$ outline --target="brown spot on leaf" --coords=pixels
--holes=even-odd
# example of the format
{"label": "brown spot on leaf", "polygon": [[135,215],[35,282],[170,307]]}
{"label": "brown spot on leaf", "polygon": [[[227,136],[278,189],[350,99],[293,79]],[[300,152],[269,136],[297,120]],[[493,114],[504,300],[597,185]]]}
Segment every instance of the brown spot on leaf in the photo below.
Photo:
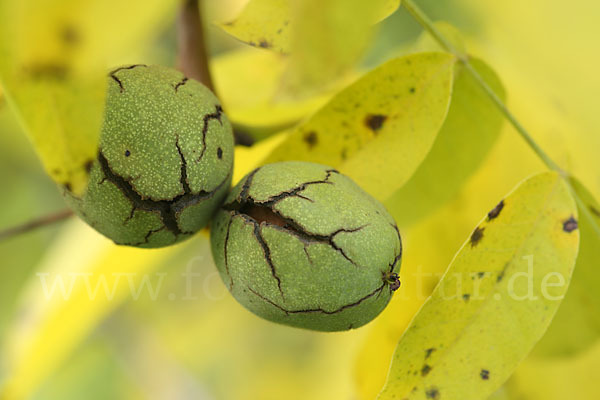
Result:
{"label": "brown spot on leaf", "polygon": [[347,149],[345,148],[344,147],[341,151],[340,156],[342,160],[346,160],[347,158]]}
{"label": "brown spot on leaf", "polygon": [[489,380],[489,374],[490,374],[489,370],[483,369],[481,369],[480,374],[481,379],[485,380]]}
{"label": "brown spot on leaf", "polygon": [[480,242],[484,235],[483,233],[485,229],[486,228],[477,227],[473,233],[472,234],[470,240],[471,247],[474,247]]}
{"label": "brown spot on leaf", "polygon": [[24,68],[27,73],[34,79],[42,79],[42,78],[58,80],[65,80],[69,74],[69,70],[68,66],[64,64],[48,62],[49,63],[40,63],[32,64]]}
{"label": "brown spot on leaf", "polygon": [[264,48],[270,48],[271,46],[271,44],[265,39],[261,39],[259,42],[259,47]]}
{"label": "brown spot on leaf", "polygon": [[497,278],[497,282],[501,282],[504,277],[505,273],[507,269],[510,264],[510,262],[507,262],[504,266],[502,270],[498,275]]}
{"label": "brown spot on leaf", "polygon": [[70,182],[67,182],[63,184],[63,186],[67,191],[71,192],[72,190],[72,186]]}
{"label": "brown spot on leaf", "polygon": [[425,393],[427,398],[435,400],[440,399],[440,394],[439,390],[435,387],[429,387],[431,388],[427,389]]}
{"label": "brown spot on leaf", "polygon": [[600,210],[597,209],[593,206],[589,206],[590,211],[597,216],[600,217]]}
{"label": "brown spot on leaf", "polygon": [[564,231],[569,233],[577,229],[578,228],[578,224],[576,220],[575,220],[573,216],[571,216],[571,217],[563,222],[563,229]]}
{"label": "brown spot on leaf", "polygon": [[74,26],[70,25],[64,25],[60,31],[59,35],[61,40],[65,45],[70,46],[74,46],[78,44],[81,40],[80,34]]}
{"label": "brown spot on leaf", "polygon": [[421,376],[425,376],[430,372],[432,368],[428,365],[426,364],[422,366],[421,372]]}
{"label": "brown spot on leaf", "polygon": [[370,114],[365,117],[365,121],[364,121],[366,126],[375,133],[377,133],[382,127],[384,123],[388,117],[386,115],[376,114]]}
{"label": "brown spot on leaf", "polygon": [[425,359],[428,359],[431,355],[436,349],[434,348],[429,348],[425,350]]}
{"label": "brown spot on leaf", "polygon": [[316,132],[315,131],[311,131],[306,133],[305,133],[303,137],[304,142],[306,143],[309,149],[312,149],[318,142],[318,137]]}
{"label": "brown spot on leaf", "polygon": [[462,297],[465,302],[468,302],[470,299],[470,294],[466,294],[468,293],[464,294],[463,295]]}
{"label": "brown spot on leaf", "polygon": [[409,91],[412,95],[413,92],[414,94],[416,90],[415,87],[411,87],[409,90]]}
{"label": "brown spot on leaf", "polygon": [[504,200],[501,200],[488,214],[488,220],[492,220],[498,217],[504,206]]}

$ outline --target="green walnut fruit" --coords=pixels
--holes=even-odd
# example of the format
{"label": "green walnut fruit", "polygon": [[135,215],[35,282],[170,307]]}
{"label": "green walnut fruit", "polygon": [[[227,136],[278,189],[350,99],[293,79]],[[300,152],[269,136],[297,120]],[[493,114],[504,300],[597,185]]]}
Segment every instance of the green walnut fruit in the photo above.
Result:
{"label": "green walnut fruit", "polygon": [[224,114],[217,98],[204,85],[185,77],[179,71],[159,66],[133,65],[119,68],[110,73],[104,117],[97,158],[89,161],[90,177],[87,189],[81,197],[77,197],[65,187],[64,193],[67,201],[79,216],[98,231],[118,244],[142,247],[159,247],[169,245],[187,238],[206,225],[227,194],[231,183],[234,141],[230,123]]}
{"label": "green walnut fruit", "polygon": [[215,215],[211,228],[211,244],[213,257],[224,282],[236,299],[250,311],[268,320],[297,327],[325,331],[336,331],[357,328],[372,320],[385,308],[393,293],[399,286],[398,273],[402,251],[400,234],[394,221],[382,204],[365,192],[350,179],[330,167],[306,162],[282,162],[263,166],[250,173],[235,186],[223,205]]}

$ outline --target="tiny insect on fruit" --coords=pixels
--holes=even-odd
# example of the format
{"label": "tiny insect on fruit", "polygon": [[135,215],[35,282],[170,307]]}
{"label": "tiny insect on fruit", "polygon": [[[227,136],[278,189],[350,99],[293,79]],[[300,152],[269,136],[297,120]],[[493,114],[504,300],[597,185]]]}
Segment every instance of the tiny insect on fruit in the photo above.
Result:
{"label": "tiny insect on fruit", "polygon": [[352,180],[329,167],[308,162],[282,162],[263,166],[250,173],[235,186],[223,205],[216,213],[211,228],[211,244],[213,257],[224,282],[236,299],[247,309],[268,320],[297,327],[323,331],[341,331],[362,326],[377,316],[387,305],[393,293],[400,285],[398,278],[402,249],[400,235],[393,219],[381,204],[355,184]]}
{"label": "tiny insect on fruit", "polygon": [[65,187],[64,194],[67,201],[76,213],[91,226],[118,244],[143,247],[159,247],[169,245],[189,237],[207,224],[214,212],[222,202],[230,186],[233,163],[233,139],[232,128],[217,99],[205,86],[184,76],[176,70],[159,66],[131,65],[118,68],[109,74],[105,112],[97,158],[89,163],[90,177],[87,189],[81,197],[76,196]]}

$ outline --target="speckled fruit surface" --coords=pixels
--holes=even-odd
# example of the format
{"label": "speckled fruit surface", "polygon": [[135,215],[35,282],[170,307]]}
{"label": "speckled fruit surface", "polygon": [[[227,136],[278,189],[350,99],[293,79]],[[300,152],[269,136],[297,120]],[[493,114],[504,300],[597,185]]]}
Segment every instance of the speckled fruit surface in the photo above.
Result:
{"label": "speckled fruit surface", "polygon": [[85,193],[80,199],[65,189],[65,199],[80,217],[97,230],[118,244],[143,247],[161,247],[183,240],[206,225],[214,212],[221,204],[230,186],[233,163],[233,136],[230,123],[224,114],[216,97],[204,85],[185,77],[176,70],[159,66],[131,65],[118,68],[109,74],[105,113],[97,159],[90,163],[90,180]]}
{"label": "speckled fruit surface", "polygon": [[306,162],[282,162],[263,166],[250,173],[236,185],[214,217],[211,230],[211,242],[213,257],[224,282],[234,296],[244,307],[267,320],[302,328],[324,331],[336,331],[357,328],[372,320],[384,309],[399,284],[398,275],[402,250],[400,235],[394,221],[382,204],[365,192],[350,179],[330,167]]}

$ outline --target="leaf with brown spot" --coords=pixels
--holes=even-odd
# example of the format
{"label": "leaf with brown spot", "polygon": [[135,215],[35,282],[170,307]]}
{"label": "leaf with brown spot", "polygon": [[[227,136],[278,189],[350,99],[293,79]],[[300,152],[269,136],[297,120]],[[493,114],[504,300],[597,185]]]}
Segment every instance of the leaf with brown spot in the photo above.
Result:
{"label": "leaf with brown spot", "polygon": [[149,41],[148,33],[168,20],[177,2],[157,0],[141,1],[96,0],[83,2],[76,0],[59,0],[48,2],[34,0],[0,1],[0,80],[10,105],[18,116],[46,171],[57,184],[70,187],[77,194],[82,193],[88,181],[87,160],[96,158],[100,129],[103,116],[107,63],[134,47],[139,48]]}
{"label": "leaf with brown spot", "polygon": [[[470,74],[466,71],[462,65],[458,64],[455,69],[452,97],[447,117],[428,155],[407,183],[393,194],[385,203],[400,225],[405,225],[414,223],[429,215],[438,208],[454,198],[463,185],[485,160],[499,137],[504,121],[503,117],[494,104]],[[502,100],[506,95],[500,80],[494,71],[484,62],[474,57],[470,57],[470,62]],[[419,88],[412,97],[419,97]]]}
{"label": "leaf with brown spot", "polygon": [[[584,351],[597,342],[600,337],[600,274],[598,263],[600,259],[600,218],[591,213],[586,212],[590,205],[596,208],[600,207],[598,202],[580,181],[571,177],[570,182],[583,203],[578,203],[578,211],[579,215],[577,223],[578,229],[570,234],[578,232],[581,236],[581,241],[579,254],[569,289],[550,327],[540,342],[536,346],[532,354],[538,357],[566,357]],[[572,227],[576,224],[568,223]],[[565,226],[564,222],[561,227]]]}
{"label": "leaf with brown spot", "polygon": [[497,218],[504,207],[504,200],[503,200],[499,202],[498,205],[488,213],[488,221]]}
{"label": "leaf with brown spot", "polygon": [[286,71],[280,82],[280,95],[294,98],[307,97],[320,92],[327,88],[350,72],[368,46],[374,24],[390,15],[399,6],[400,0],[372,0],[368,2],[361,0],[306,0],[294,2],[287,0],[251,0],[232,23],[220,25],[223,30],[249,45],[270,49],[290,56]]}
{"label": "leaf with brown spot", "polygon": [[[376,68],[342,91],[309,119],[292,131],[264,162],[291,160],[311,161],[330,165],[353,178],[360,186],[380,200],[385,200],[408,180],[427,155],[446,116],[452,90],[452,79],[456,58],[444,53],[420,53],[394,59]],[[319,141],[309,151],[304,140],[305,132],[319,131]],[[364,123],[367,115],[380,116],[371,121],[371,126]],[[410,94],[408,87],[417,87],[416,94]],[[373,135],[372,126],[377,128],[377,135]]]}
{"label": "leaf with brown spot", "polygon": [[[281,53],[288,54],[294,52],[291,37],[292,30],[298,29],[297,24],[301,22],[300,15],[303,7],[307,8],[314,5],[309,2],[304,5],[300,4],[300,11],[288,0],[250,0],[234,20],[219,24],[222,30],[246,43],[254,46],[269,42],[268,48]],[[378,0],[368,4],[373,10],[370,24],[384,19],[395,11],[400,4],[400,0]],[[323,7],[314,8],[313,14],[324,13]],[[327,29],[313,23],[312,28],[318,30]],[[330,25],[332,29],[339,26],[335,24],[340,22],[332,20]],[[359,15],[361,8],[353,12]],[[349,19],[347,23],[351,22],[355,24],[355,20]],[[340,35],[348,32],[341,31]],[[320,6],[327,6],[321,2]]]}
{"label": "leaf with brown spot", "polygon": [[578,223],[576,219],[571,216],[570,218],[564,221],[563,222],[563,229],[564,231],[569,233],[572,232],[578,228]]}
{"label": "leaf with brown spot", "polygon": [[365,125],[375,133],[377,133],[382,127],[387,118],[387,116],[386,115],[376,114],[370,114],[366,116],[365,121]]}
{"label": "leaf with brown spot", "polygon": [[[486,399],[507,379],[544,333],[551,321],[567,288],[578,252],[579,231],[563,232],[561,221],[572,215],[577,219],[577,209],[568,187],[559,173],[547,172],[532,177],[523,182],[508,196],[504,210],[494,221],[487,221],[487,215],[478,226],[485,231],[486,237],[474,248],[466,241],[431,295],[414,318],[397,345],[386,383],[378,398],[384,400],[395,398],[420,399],[429,397],[431,388],[437,388],[441,399]],[[429,348],[437,348],[426,360],[431,369],[426,376],[408,374],[412,365],[423,363],[423,355]],[[562,275],[566,285],[541,287],[545,277],[553,273]],[[486,275],[480,279],[471,279],[485,267]],[[468,302],[463,301],[461,293],[471,293]],[[506,276],[500,282],[494,278],[503,271]],[[525,276],[530,275],[532,291]],[[417,386],[417,392],[411,392],[411,388]]]}
{"label": "leaf with brown spot", "polygon": [[309,149],[312,149],[318,142],[318,137],[316,132],[315,131],[311,131],[306,133],[303,137],[303,138]]}
{"label": "leaf with brown spot", "polygon": [[475,247],[480,242],[484,235],[484,232],[485,228],[479,227],[477,227],[472,234],[470,238],[470,241],[471,247]]}

